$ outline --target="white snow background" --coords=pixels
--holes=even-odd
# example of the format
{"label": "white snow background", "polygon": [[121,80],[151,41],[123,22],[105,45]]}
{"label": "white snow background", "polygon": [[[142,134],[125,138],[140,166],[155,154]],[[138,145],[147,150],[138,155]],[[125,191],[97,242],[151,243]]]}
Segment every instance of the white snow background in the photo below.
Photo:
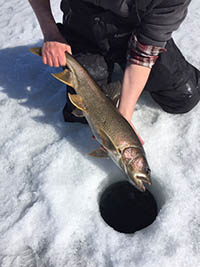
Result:
{"label": "white snow background", "polygon": [[[181,115],[173,115],[165,113],[153,102],[148,94],[144,93],[138,103],[133,118],[133,122],[145,142],[145,149],[152,172],[153,185],[151,190],[158,203],[159,213],[154,223],[148,227],[133,234],[125,234],[117,232],[107,225],[100,216],[98,203],[99,197],[105,188],[113,182],[125,179],[123,173],[109,160],[91,159],[87,154],[99,145],[91,138],[91,131],[87,125],[64,123],[62,117],[62,109],[65,102],[65,86],[50,75],[51,72],[59,72],[60,70],[43,65],[40,58],[31,54],[27,48],[42,45],[42,35],[37,21],[28,1],[20,0],[0,1],[0,6],[0,267],[7,267],[80,267],[182,267],[200,267],[200,157],[200,104],[187,114]],[[197,67],[200,66],[200,53],[199,16],[200,4],[199,0],[192,0],[187,17],[174,37],[186,58]],[[59,9],[59,1],[52,0],[52,5],[56,20],[61,21],[62,14]]]}

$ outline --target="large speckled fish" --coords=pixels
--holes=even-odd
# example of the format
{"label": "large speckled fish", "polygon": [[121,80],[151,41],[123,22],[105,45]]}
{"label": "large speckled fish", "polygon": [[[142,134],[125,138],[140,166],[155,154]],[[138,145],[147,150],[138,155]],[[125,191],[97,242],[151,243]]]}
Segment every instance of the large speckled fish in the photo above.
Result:
{"label": "large speckled fish", "polygon": [[[72,55],[66,53],[67,67],[69,67],[61,73],[54,74],[52,75],[64,83],[74,88],[77,94],[73,95],[69,94],[69,99],[77,108],[83,112],[97,140],[102,146],[88,155],[99,157],[109,156],[126,174],[130,182],[137,188],[142,191],[145,191],[144,183],[151,185],[150,176],[150,170],[145,156],[145,152],[134,130],[126,120],[119,112],[117,108],[113,105],[109,98],[104,94],[97,84],[91,77],[87,71],[77,62]],[[30,51],[37,55],[41,55],[41,48],[31,48]]]}

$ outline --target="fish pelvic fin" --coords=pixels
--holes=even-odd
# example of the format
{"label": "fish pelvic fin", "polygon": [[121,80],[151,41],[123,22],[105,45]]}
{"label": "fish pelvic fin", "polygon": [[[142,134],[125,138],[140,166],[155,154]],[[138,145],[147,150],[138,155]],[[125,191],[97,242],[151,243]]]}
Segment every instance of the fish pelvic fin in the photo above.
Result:
{"label": "fish pelvic fin", "polygon": [[113,151],[113,150],[118,152],[118,150],[112,139],[103,129],[99,129],[98,132],[98,133],[103,145],[107,150],[112,151]]}
{"label": "fish pelvic fin", "polygon": [[108,153],[104,149],[100,147],[100,148],[97,149],[89,153],[88,155],[94,157],[103,158],[108,157]]}
{"label": "fish pelvic fin", "polygon": [[83,99],[80,95],[74,94],[72,94],[68,93],[69,98],[73,105],[75,106],[80,110],[84,112],[87,112],[86,108],[83,103]]}
{"label": "fish pelvic fin", "polygon": [[73,77],[72,72],[71,72],[67,69],[66,68],[63,72],[59,73],[52,73],[53,78],[54,77],[65,84],[70,86],[74,88],[76,87],[76,84],[74,84],[73,79],[74,81]]}
{"label": "fish pelvic fin", "polygon": [[38,56],[42,56],[42,48],[40,47],[35,47],[33,48],[29,48],[29,51],[34,54]]}

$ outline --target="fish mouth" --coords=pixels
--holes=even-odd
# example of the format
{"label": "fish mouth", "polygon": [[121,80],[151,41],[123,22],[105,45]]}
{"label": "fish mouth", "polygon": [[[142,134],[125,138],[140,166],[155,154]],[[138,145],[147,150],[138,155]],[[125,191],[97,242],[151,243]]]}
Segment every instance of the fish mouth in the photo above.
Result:
{"label": "fish mouth", "polygon": [[[138,155],[138,156],[130,158],[128,158],[124,160],[121,159],[120,164],[119,164],[123,170],[124,170],[128,177],[129,182],[140,191],[144,193],[146,189],[144,184],[152,185],[151,178],[150,180],[151,172],[151,171],[146,162],[146,159],[145,162],[143,157],[142,159],[140,155]],[[144,165],[145,163],[146,167]]]}
{"label": "fish mouth", "polygon": [[130,178],[129,176],[129,180],[132,185],[136,187],[139,191],[143,192],[147,191],[146,190],[144,183],[150,185],[152,185],[152,183],[150,179],[146,174],[140,173],[136,173]]}

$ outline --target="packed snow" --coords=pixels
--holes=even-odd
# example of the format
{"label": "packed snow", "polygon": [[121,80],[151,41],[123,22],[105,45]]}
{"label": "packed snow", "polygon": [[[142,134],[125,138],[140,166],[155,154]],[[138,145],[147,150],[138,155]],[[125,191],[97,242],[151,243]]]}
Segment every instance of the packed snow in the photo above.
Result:
{"label": "packed snow", "polygon": [[[146,228],[133,234],[118,233],[104,222],[99,211],[99,198],[107,186],[117,181],[124,180],[126,176],[108,159],[91,159],[87,154],[99,146],[91,137],[91,131],[87,125],[64,123],[62,116],[62,109],[65,103],[65,86],[49,74],[60,70],[42,64],[41,59],[30,53],[28,48],[42,45],[42,35],[37,21],[28,1],[18,0],[0,1],[0,148],[0,267],[71,267],[75,266],[88,267],[160,267],[196,267],[200,266],[200,177],[199,173],[200,159],[200,104],[187,114],[181,115],[167,114],[158,107],[148,94],[144,93],[139,100],[132,120],[145,142],[144,146],[152,173],[152,187],[148,189],[153,193],[158,205],[159,213],[153,224]],[[174,38],[188,60],[198,68],[200,65],[200,37],[199,33],[200,21],[199,14],[200,4],[199,0],[193,0],[190,6],[188,15],[178,31],[174,34]],[[52,0],[52,6],[56,20],[61,21],[62,15],[59,9],[59,1]]]}

